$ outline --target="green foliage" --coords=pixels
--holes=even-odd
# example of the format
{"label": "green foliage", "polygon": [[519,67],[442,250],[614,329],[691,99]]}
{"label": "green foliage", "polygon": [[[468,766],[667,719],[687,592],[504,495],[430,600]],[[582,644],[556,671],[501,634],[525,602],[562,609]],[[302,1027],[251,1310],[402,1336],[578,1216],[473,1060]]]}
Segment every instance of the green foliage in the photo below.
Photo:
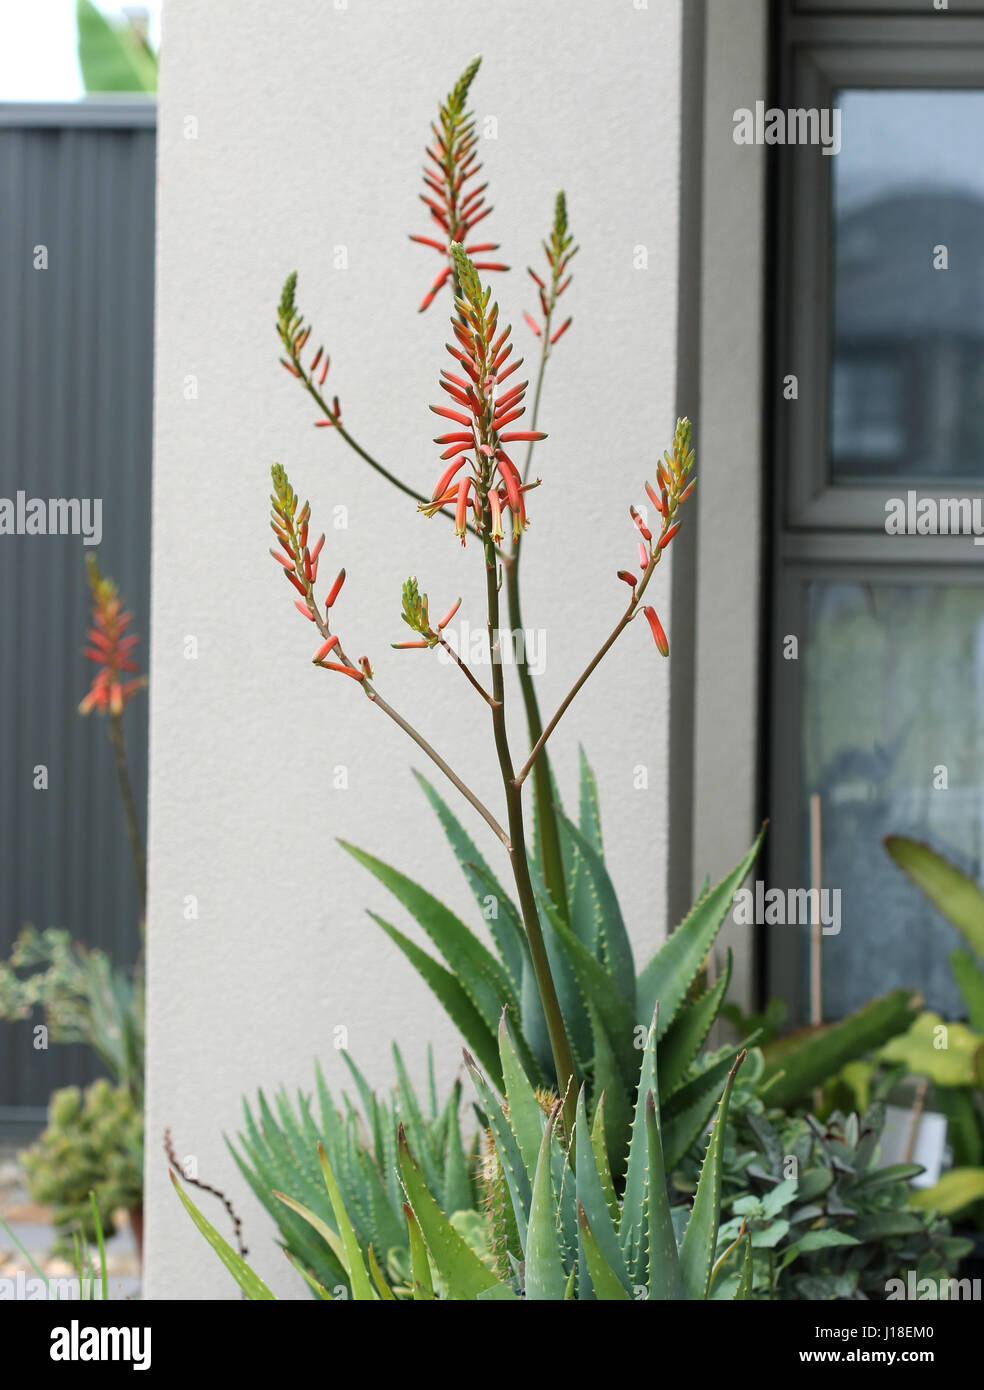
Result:
{"label": "green foliage", "polygon": [[83,1092],[73,1086],[54,1092],[49,1103],[48,1126],[33,1146],[20,1155],[30,1193],[35,1202],[53,1205],[53,1220],[59,1234],[58,1249],[70,1253],[73,1235],[79,1234],[86,1243],[98,1242],[100,1229],[111,1235],[114,1231],[113,1212],[121,1208],[133,1211],[142,1204],[143,1115],[129,1090],[99,1079]]}
{"label": "green foliage", "polygon": [[899,989],[869,1001],[854,1013],[835,1023],[803,1029],[770,1043],[763,1049],[766,1065],[761,1091],[769,1104],[785,1108],[808,1101],[812,1091],[823,1084],[847,1063],[871,1051],[905,1031],[912,1023],[920,1001],[915,991]]}
{"label": "green foliage", "polygon": [[[742,1056],[732,1066],[721,1097],[697,1183],[692,1212],[679,1241],[673,1224],[664,1175],[658,1096],[658,1029],[654,1016],[647,1033],[632,1125],[624,1197],[615,1200],[604,1146],[590,1133],[583,1089],[579,1099],[575,1132],[570,1141],[561,1130],[559,1102],[544,1110],[519,1061],[504,1015],[499,1026],[500,1070],[507,1079],[505,1106],[496,1096],[470,1057],[466,1059],[489,1125],[495,1167],[501,1175],[512,1214],[505,1261],[489,1246],[489,1224],[475,1211],[450,1218],[427,1172],[427,1154],[414,1149],[405,1123],[397,1124],[396,1157],[406,1234],[400,1249],[389,1253],[386,1278],[373,1241],[354,1208],[361,1187],[339,1173],[352,1154],[344,1144],[337,1147],[335,1163],[322,1143],[316,1144],[322,1189],[311,1208],[291,1200],[290,1207],[324,1247],[320,1262],[337,1271],[335,1292],[359,1301],[402,1299],[454,1301],[604,1299],[705,1299],[711,1291],[719,1223],[722,1168],[729,1101]],[[180,1198],[200,1230],[251,1299],[270,1297],[269,1290],[201,1215],[175,1181]],[[333,1293],[311,1268],[305,1275],[321,1298],[333,1299]],[[331,1210],[331,1223],[326,1219],[324,1192]]]}
{"label": "green foliage", "polygon": [[[707,990],[700,989],[701,970],[738,889],[756,859],[762,836],[724,882],[702,893],[691,912],[638,973],[615,889],[605,866],[594,776],[582,752],[578,825],[568,820],[558,806],[570,921],[557,911],[545,887],[538,844],[531,850],[531,867],[550,964],[580,1076],[586,1083],[590,1116],[604,1091],[607,1145],[617,1179],[625,1168],[630,1115],[637,1103],[638,1039],[643,1038],[659,1001],[660,1082],[667,1166],[676,1163],[706,1126],[729,1067],[709,1075],[698,1055],[723,999],[728,979]],[[505,1006],[526,1079],[536,1088],[554,1085],[552,1060],[520,912],[458,820],[434,787],[418,774],[418,779],[438,817],[489,928],[493,950],[431,894],[391,866],[343,841],[343,846],[387,887],[422,927],[447,964],[447,969],[379,916],[371,914],[430,985],[496,1087],[501,1084],[496,1036],[499,1015]]]}
{"label": "green foliage", "polygon": [[36,1008],[42,1008],[50,1042],[85,1043],[94,1049],[118,1083],[129,1088],[138,1107],[143,1105],[144,1018],[142,973],[132,981],[101,951],[73,941],[67,931],[51,928],[40,932],[28,925],[17,936],[9,960],[0,962],[0,1019],[11,1021],[29,1018]]}
{"label": "green foliage", "polygon": [[76,0],[76,14],[79,62],[86,91],[90,94],[110,92],[155,92],[157,87],[157,60],[144,35],[129,21],[113,22],[106,18],[91,0]]}
{"label": "green foliage", "polygon": [[[723,1217],[718,1236],[719,1274],[715,1291],[717,1297],[732,1297],[744,1273],[745,1253],[735,1241],[743,1232],[750,1242],[752,1273],[750,1297],[757,1299],[885,1299],[887,1280],[915,1271],[918,1278],[949,1278],[971,1243],[951,1237],[949,1225],[934,1212],[913,1209],[919,1198],[910,1191],[909,1180],[922,1170],[917,1163],[880,1167],[878,1143],[884,1123],[884,1105],[877,1101],[863,1117],[835,1112],[824,1124],[812,1116],[792,1117],[779,1110],[766,1110],[756,1091],[753,1066],[737,1091],[723,1148],[722,1199]],[[677,1185],[689,1191],[695,1171],[693,1156],[677,1176]]]}
{"label": "green foliage", "polygon": [[299,1092],[293,1104],[284,1089],[276,1094],[271,1105],[261,1090],[254,1110],[244,1101],[245,1128],[229,1148],[251,1189],[277,1223],[282,1248],[320,1285],[332,1290],[347,1284],[349,1262],[341,1245],[337,1209],[326,1186],[318,1151],[320,1144],[338,1186],[339,1197],[361,1249],[372,1247],[376,1258],[398,1286],[409,1271],[410,1248],[402,1208],[404,1197],[399,1159],[399,1136],[401,1124],[441,1208],[450,1215],[475,1209],[479,1193],[472,1177],[477,1160],[477,1138],[464,1142],[461,1124],[461,1082],[456,1082],[445,1104],[438,1106],[431,1062],[427,1100],[421,1101],[411,1084],[398,1049],[394,1046],[398,1081],[388,1097],[373,1092],[349,1056],[343,1053],[355,1083],[359,1107],[343,1093],[337,1105],[316,1065],[316,1099]]}

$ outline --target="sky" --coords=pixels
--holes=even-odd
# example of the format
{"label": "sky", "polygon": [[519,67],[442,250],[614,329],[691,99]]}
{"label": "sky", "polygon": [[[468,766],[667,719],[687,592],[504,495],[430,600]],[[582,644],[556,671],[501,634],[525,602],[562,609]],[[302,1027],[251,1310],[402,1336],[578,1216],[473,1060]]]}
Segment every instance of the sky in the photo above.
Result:
{"label": "sky", "polygon": [[[0,101],[69,101],[82,97],[84,93],[76,52],[75,0],[0,0]],[[149,13],[151,43],[155,49],[159,46],[162,0],[142,0],[139,6],[116,3],[112,0],[96,0],[97,7],[109,17],[120,16],[126,8],[142,8]]]}

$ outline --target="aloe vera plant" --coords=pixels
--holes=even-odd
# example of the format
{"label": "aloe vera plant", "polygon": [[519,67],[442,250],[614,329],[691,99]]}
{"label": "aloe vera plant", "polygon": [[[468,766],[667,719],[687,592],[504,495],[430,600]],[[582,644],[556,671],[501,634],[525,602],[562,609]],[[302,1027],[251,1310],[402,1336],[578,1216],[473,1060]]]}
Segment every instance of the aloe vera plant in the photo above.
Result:
{"label": "aloe vera plant", "polygon": [[464,1136],[461,1119],[462,1083],[456,1081],[446,1101],[439,1105],[430,1052],[426,1098],[420,1098],[411,1082],[398,1047],[393,1048],[398,1080],[389,1097],[376,1094],[347,1052],[342,1054],[354,1080],[361,1112],[345,1093],[337,1104],[325,1083],[320,1066],[316,1064],[316,1099],[299,1092],[294,1103],[283,1089],[269,1102],[261,1090],[254,1109],[244,1100],[245,1128],[228,1147],[249,1186],[277,1224],[281,1245],[291,1260],[322,1285],[334,1289],[348,1284],[347,1268],[302,1212],[304,1208],[338,1236],[338,1228],[318,1158],[319,1144],[333,1172],[362,1249],[372,1245],[380,1262],[393,1278],[408,1277],[410,1248],[402,1209],[404,1198],[399,1160],[399,1132],[403,1129],[439,1206],[454,1220],[457,1213],[476,1212],[481,1197],[477,1179],[478,1135]]}
{"label": "aloe vera plant", "polygon": [[[546,1114],[527,1076],[503,1014],[497,1033],[504,1094],[500,1100],[470,1056],[466,1057],[504,1183],[511,1215],[506,1249],[483,1248],[449,1220],[401,1123],[396,1139],[409,1261],[409,1280],[397,1284],[383,1270],[375,1245],[360,1234],[324,1145],[317,1146],[320,1169],[334,1217],[333,1224],[293,1199],[289,1204],[327,1246],[343,1272],[344,1282],[333,1290],[308,1270],[301,1268],[315,1292],[325,1300],[392,1301],[405,1296],[418,1301],[559,1300],[705,1300],[712,1294],[720,1263],[717,1250],[724,1137],[730,1096],[744,1052],[734,1059],[721,1093],[689,1215],[675,1225],[668,1198],[659,1093],[658,1024],[653,1015],[642,1052],[623,1194],[616,1195],[599,1113],[589,1122],[583,1087],[577,1101],[575,1129],[566,1140],[556,1099]],[[182,1204],[250,1299],[271,1298],[270,1290],[197,1209],[172,1174]],[[746,1298],[751,1288],[751,1251],[746,1239],[744,1274],[732,1293]]]}

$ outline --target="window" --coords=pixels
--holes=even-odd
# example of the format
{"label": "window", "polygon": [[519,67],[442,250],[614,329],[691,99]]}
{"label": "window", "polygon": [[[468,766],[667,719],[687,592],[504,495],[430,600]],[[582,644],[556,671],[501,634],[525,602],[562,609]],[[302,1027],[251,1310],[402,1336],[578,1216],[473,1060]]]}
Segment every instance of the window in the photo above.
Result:
{"label": "window", "polygon": [[[947,962],[958,937],[896,870],[881,845],[886,833],[904,833],[928,841],[976,877],[984,877],[984,552],[973,533],[946,534],[945,515],[984,516],[984,98],[984,5],[951,5],[951,13],[905,2],[858,5],[787,0],[780,8],[778,107],[840,110],[840,152],[827,156],[816,144],[776,148],[775,366],[769,789],[771,886],[790,888],[811,884],[809,801],[818,795],[822,811],[824,887],[840,891],[840,929],[823,937],[824,1016],[835,1018],[896,985],[919,988],[930,1006],[956,1016],[962,1008]],[[805,928],[766,927],[769,989],[787,996],[802,1019],[808,997]]]}

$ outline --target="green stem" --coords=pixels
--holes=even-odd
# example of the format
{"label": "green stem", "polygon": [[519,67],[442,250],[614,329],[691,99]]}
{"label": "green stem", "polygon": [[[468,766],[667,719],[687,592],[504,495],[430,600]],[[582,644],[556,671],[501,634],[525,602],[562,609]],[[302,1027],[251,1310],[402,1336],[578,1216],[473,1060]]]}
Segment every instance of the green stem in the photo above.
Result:
{"label": "green stem", "polygon": [[143,933],[146,910],[146,858],[140,831],[137,809],[130,779],[122,725],[122,714],[109,716],[108,728],[123,805],[131,854],[134,866],[140,900],[141,918],[141,933]]}
{"label": "green stem", "polygon": [[515,779],[505,720],[504,685],[501,663],[498,659],[499,601],[496,552],[487,531],[484,545],[487,576],[488,626],[494,703],[491,708],[495,744],[507,803],[510,860],[529,946],[532,963],[549,1035],[568,1138],[572,1135],[576,1112],[578,1079],[546,948],[530,873],[526,845],[521,786]]}

